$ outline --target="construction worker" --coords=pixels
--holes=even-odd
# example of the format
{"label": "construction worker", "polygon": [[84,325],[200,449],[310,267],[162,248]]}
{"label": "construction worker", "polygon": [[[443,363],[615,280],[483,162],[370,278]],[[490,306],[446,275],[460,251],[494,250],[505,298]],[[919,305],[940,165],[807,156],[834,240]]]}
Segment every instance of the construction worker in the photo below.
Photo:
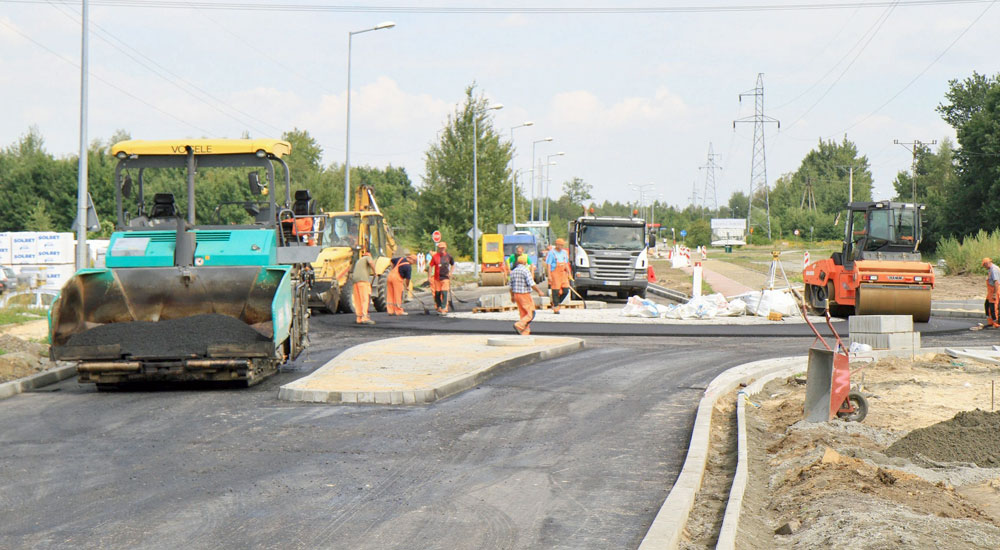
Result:
{"label": "construction worker", "polygon": [[555,247],[548,252],[545,261],[545,269],[552,298],[552,308],[554,314],[559,314],[560,310],[560,305],[569,293],[569,280],[571,276],[571,271],[569,265],[568,252],[564,249],[565,241],[561,238],[557,238],[555,242]]}
{"label": "construction worker", "polygon": [[393,266],[387,278],[387,309],[389,315],[409,315],[402,309],[404,289],[409,286],[412,275],[412,267],[416,262],[416,255],[409,252],[404,249],[401,256],[392,260]]}
{"label": "construction worker", "polygon": [[1000,323],[998,323],[998,302],[1000,302],[1000,268],[993,264],[991,259],[987,257],[982,259],[982,264],[987,270],[987,290],[985,304],[985,311],[988,321],[988,327],[993,328],[1000,327]]}
{"label": "construction worker", "polygon": [[520,317],[518,322],[514,323],[513,327],[519,335],[530,335],[530,324],[534,317],[534,305],[530,291],[535,290],[539,296],[544,296],[544,292],[534,283],[533,276],[527,264],[528,257],[523,254],[517,257],[517,263],[510,276],[510,293],[512,301],[517,305]]}
{"label": "construction worker", "polygon": [[[517,259],[521,255],[525,254],[523,245],[517,245],[515,248],[515,253],[510,255],[507,260],[510,268],[512,270],[516,267]],[[527,265],[530,267],[528,268],[533,270],[532,260],[529,255]]]}
{"label": "construction worker", "polygon": [[371,294],[371,281],[375,274],[376,270],[375,262],[368,251],[362,251],[359,258],[355,263],[352,270],[353,290],[352,294],[354,307],[356,315],[356,324],[363,324],[372,325],[376,323],[369,318],[368,311]]}
{"label": "construction worker", "polygon": [[436,309],[439,314],[444,315],[448,313],[449,302],[448,295],[450,288],[450,276],[455,263],[453,258],[447,252],[447,244],[442,241],[437,244],[438,251],[432,258],[428,265],[428,278],[436,281],[436,286],[432,283],[432,290],[434,293]]}

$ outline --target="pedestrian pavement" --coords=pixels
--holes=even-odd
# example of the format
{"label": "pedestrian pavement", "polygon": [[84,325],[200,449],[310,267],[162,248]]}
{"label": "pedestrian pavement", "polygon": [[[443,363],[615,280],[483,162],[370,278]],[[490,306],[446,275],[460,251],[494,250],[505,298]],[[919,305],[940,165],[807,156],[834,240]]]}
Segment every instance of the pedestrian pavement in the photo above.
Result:
{"label": "pedestrian pavement", "polygon": [[468,335],[444,335],[400,337],[373,341],[350,348],[331,360],[311,374],[281,387],[277,398],[282,400],[321,403],[362,403],[396,405],[427,404],[473,387],[503,370],[557,357],[584,348],[584,340],[570,337],[499,335],[482,334]]}
{"label": "pedestrian pavement", "polygon": [[[702,278],[711,287],[714,292],[722,294],[728,298],[761,289],[754,289],[721,274],[703,267],[702,270]],[[693,268],[687,267],[681,268],[687,275],[693,275]]]}

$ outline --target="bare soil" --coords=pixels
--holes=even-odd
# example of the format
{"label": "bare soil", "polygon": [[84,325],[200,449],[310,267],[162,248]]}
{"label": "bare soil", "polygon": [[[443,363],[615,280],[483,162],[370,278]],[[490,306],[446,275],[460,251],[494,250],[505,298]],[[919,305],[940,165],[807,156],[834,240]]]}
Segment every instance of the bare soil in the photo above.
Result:
{"label": "bare soil", "polygon": [[0,333],[0,383],[6,382],[35,374],[53,367],[56,365],[47,359],[48,346],[5,333]]}
{"label": "bare soil", "polygon": [[[750,480],[744,502],[738,547],[756,549],[785,548],[935,548],[947,550],[1000,548],[1000,468],[993,466],[1000,441],[1000,412],[991,412],[991,383],[1000,380],[1000,368],[936,354],[907,359],[890,358],[863,367],[851,377],[869,397],[869,415],[861,424],[840,421],[812,424],[801,421],[805,384],[795,379],[771,382],[757,398],[759,407],[747,407]],[[712,548],[693,537],[687,548]],[[789,534],[774,533],[787,524]],[[692,514],[692,522],[705,521]]]}

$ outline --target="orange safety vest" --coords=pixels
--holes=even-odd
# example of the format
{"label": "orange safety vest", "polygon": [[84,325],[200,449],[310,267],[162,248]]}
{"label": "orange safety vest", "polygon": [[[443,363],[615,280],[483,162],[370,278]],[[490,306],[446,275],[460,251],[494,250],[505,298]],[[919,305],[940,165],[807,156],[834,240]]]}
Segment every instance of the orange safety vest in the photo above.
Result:
{"label": "orange safety vest", "polygon": [[296,237],[303,235],[308,235],[307,243],[311,246],[315,245],[315,236],[311,233],[313,226],[313,219],[310,217],[306,217],[302,218],[297,218],[294,220],[293,233]]}

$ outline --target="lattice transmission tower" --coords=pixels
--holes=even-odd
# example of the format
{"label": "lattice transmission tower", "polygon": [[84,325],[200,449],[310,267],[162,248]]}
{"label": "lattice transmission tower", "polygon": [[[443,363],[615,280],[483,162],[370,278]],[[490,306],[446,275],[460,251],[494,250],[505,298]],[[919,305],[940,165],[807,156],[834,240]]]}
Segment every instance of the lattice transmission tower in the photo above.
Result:
{"label": "lattice transmission tower", "polygon": [[698,167],[706,171],[706,176],[702,198],[702,205],[704,209],[711,209],[713,212],[718,210],[718,204],[715,177],[715,170],[723,168],[717,165],[716,160],[720,155],[714,154],[713,149],[713,145],[710,141],[706,165]]}
{"label": "lattice transmission tower", "polygon": [[754,225],[751,217],[755,195],[762,192],[764,205],[767,215],[767,229],[768,239],[771,239],[771,230],[766,163],[764,127],[765,123],[775,123],[780,130],[780,121],[764,114],[764,100],[763,73],[758,73],[756,87],[752,90],[739,94],[740,103],[744,96],[753,96],[755,101],[755,112],[753,116],[739,119],[733,121],[734,131],[737,123],[754,123],[754,139],[747,218],[748,230],[752,231]]}

